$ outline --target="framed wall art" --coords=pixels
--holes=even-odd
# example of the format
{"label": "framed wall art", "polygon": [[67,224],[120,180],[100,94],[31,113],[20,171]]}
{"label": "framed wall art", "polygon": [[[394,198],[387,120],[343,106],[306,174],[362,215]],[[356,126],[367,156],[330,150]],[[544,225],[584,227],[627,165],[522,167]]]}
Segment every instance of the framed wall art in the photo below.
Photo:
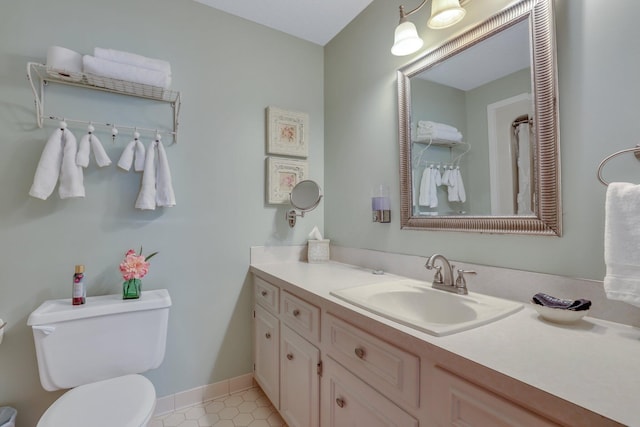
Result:
{"label": "framed wall art", "polygon": [[291,159],[274,157],[267,157],[267,181],[266,185],[267,197],[267,203],[272,204],[285,204],[289,203],[289,195],[296,184],[301,181],[307,179],[308,175],[308,164],[306,160]]}
{"label": "framed wall art", "polygon": [[300,157],[308,157],[309,121],[309,114],[301,112],[288,111],[275,107],[269,106],[267,109],[267,153]]}

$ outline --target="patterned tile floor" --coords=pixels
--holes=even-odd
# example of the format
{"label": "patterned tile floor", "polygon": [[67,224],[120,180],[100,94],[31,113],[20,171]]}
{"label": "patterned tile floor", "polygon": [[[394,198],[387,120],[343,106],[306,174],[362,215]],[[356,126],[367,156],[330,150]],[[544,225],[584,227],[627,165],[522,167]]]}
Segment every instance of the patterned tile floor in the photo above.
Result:
{"label": "patterned tile floor", "polygon": [[287,427],[277,411],[259,387],[255,387],[250,389],[180,410],[153,419],[148,427]]}

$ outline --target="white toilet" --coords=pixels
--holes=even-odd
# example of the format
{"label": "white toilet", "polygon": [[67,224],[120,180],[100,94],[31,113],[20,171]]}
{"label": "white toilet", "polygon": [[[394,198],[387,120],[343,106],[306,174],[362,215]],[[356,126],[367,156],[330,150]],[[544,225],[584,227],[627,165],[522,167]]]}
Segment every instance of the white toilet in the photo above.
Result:
{"label": "white toilet", "polygon": [[46,301],[30,315],[27,323],[33,328],[41,385],[48,391],[71,388],[51,405],[39,420],[37,427],[146,427],[152,418],[156,401],[156,394],[152,383],[146,378],[138,374],[158,367],[164,359],[169,310],[171,300],[167,290],[142,291],[141,298],[136,300],[123,300],[121,295],[89,297],[84,305],[72,306],[70,298]]}

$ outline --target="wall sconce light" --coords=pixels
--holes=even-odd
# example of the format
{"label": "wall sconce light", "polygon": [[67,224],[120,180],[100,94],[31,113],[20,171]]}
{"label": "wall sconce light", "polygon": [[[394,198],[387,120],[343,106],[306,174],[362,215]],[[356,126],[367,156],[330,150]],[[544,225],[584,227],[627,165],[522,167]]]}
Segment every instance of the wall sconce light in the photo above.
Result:
{"label": "wall sconce light", "polygon": [[381,185],[372,190],[372,221],[382,223],[390,223],[390,207],[389,188],[383,185]]}
{"label": "wall sconce light", "polygon": [[[394,44],[391,49],[391,53],[396,56],[403,56],[411,54],[419,50],[423,44],[423,40],[418,36],[416,26],[406,18],[419,10],[426,4],[428,0],[423,0],[419,6],[412,10],[406,13],[402,4],[400,7],[400,22],[395,31]],[[443,29],[454,25],[462,20],[467,11],[461,5],[469,2],[470,0],[437,0],[431,0],[431,15],[427,23],[428,27],[434,29]]]}

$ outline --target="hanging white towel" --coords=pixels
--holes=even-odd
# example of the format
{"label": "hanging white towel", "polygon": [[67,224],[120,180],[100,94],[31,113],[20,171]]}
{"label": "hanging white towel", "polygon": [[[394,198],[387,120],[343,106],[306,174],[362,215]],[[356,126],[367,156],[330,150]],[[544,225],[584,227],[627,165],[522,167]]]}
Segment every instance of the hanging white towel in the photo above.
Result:
{"label": "hanging white towel", "polygon": [[431,167],[429,167],[424,169],[422,176],[420,187],[419,198],[419,205],[428,207],[430,205],[431,175]]}
{"label": "hanging white towel", "polygon": [[77,197],[85,197],[85,191],[83,183],[83,174],[82,167],[76,164],[76,159],[78,150],[75,136],[67,129],[65,129],[62,136],[64,143],[62,162],[60,173],[60,182],[58,191],[61,199]]}
{"label": "hanging white towel", "polygon": [[165,150],[161,141],[157,139],[158,160],[156,180],[156,205],[160,207],[172,207],[176,205],[174,190],[173,190],[170,170]]}
{"label": "hanging white towel", "polygon": [[83,136],[80,141],[76,158],[76,164],[84,168],[88,167],[90,150],[93,150],[95,160],[99,167],[110,166],[111,161],[98,138],[90,132]]}
{"label": "hanging white towel", "polygon": [[608,185],[606,196],[605,211],[604,255],[606,267],[606,274],[604,278],[604,288],[608,299],[622,301],[640,307],[640,227],[638,227],[638,212],[640,212],[640,185],[613,182]]}
{"label": "hanging white towel", "polygon": [[449,186],[451,172],[450,168],[445,167],[444,173],[441,176],[441,184],[439,185],[448,186]]}
{"label": "hanging white towel", "polygon": [[456,184],[458,197],[459,201],[464,203],[466,200],[466,193],[461,173],[459,166],[456,169],[457,180]]}
{"label": "hanging white towel", "polygon": [[135,172],[140,172],[144,170],[145,160],[145,148],[138,138],[133,138],[135,139],[129,142],[123,151],[117,164],[122,170],[129,171],[133,163]]}
{"label": "hanging white towel", "polygon": [[429,202],[430,200],[429,207],[432,208],[436,208],[438,205],[437,186],[441,185],[441,175],[438,168],[434,167],[435,168],[431,168],[430,186],[429,193]]}
{"label": "hanging white towel", "polygon": [[60,172],[63,154],[64,141],[62,137],[64,129],[57,128],[50,136],[46,143],[42,153],[35,173],[34,180],[29,192],[29,195],[35,198],[46,200],[52,193],[57,183]]}
{"label": "hanging white towel", "polygon": [[451,169],[449,174],[448,185],[448,202],[456,202],[460,201],[458,193],[458,175],[455,170]]}
{"label": "hanging white towel", "polygon": [[155,159],[157,142],[155,141],[150,142],[146,150],[145,167],[143,173],[141,187],[135,205],[136,208],[144,210],[155,210],[156,204],[156,168]]}

